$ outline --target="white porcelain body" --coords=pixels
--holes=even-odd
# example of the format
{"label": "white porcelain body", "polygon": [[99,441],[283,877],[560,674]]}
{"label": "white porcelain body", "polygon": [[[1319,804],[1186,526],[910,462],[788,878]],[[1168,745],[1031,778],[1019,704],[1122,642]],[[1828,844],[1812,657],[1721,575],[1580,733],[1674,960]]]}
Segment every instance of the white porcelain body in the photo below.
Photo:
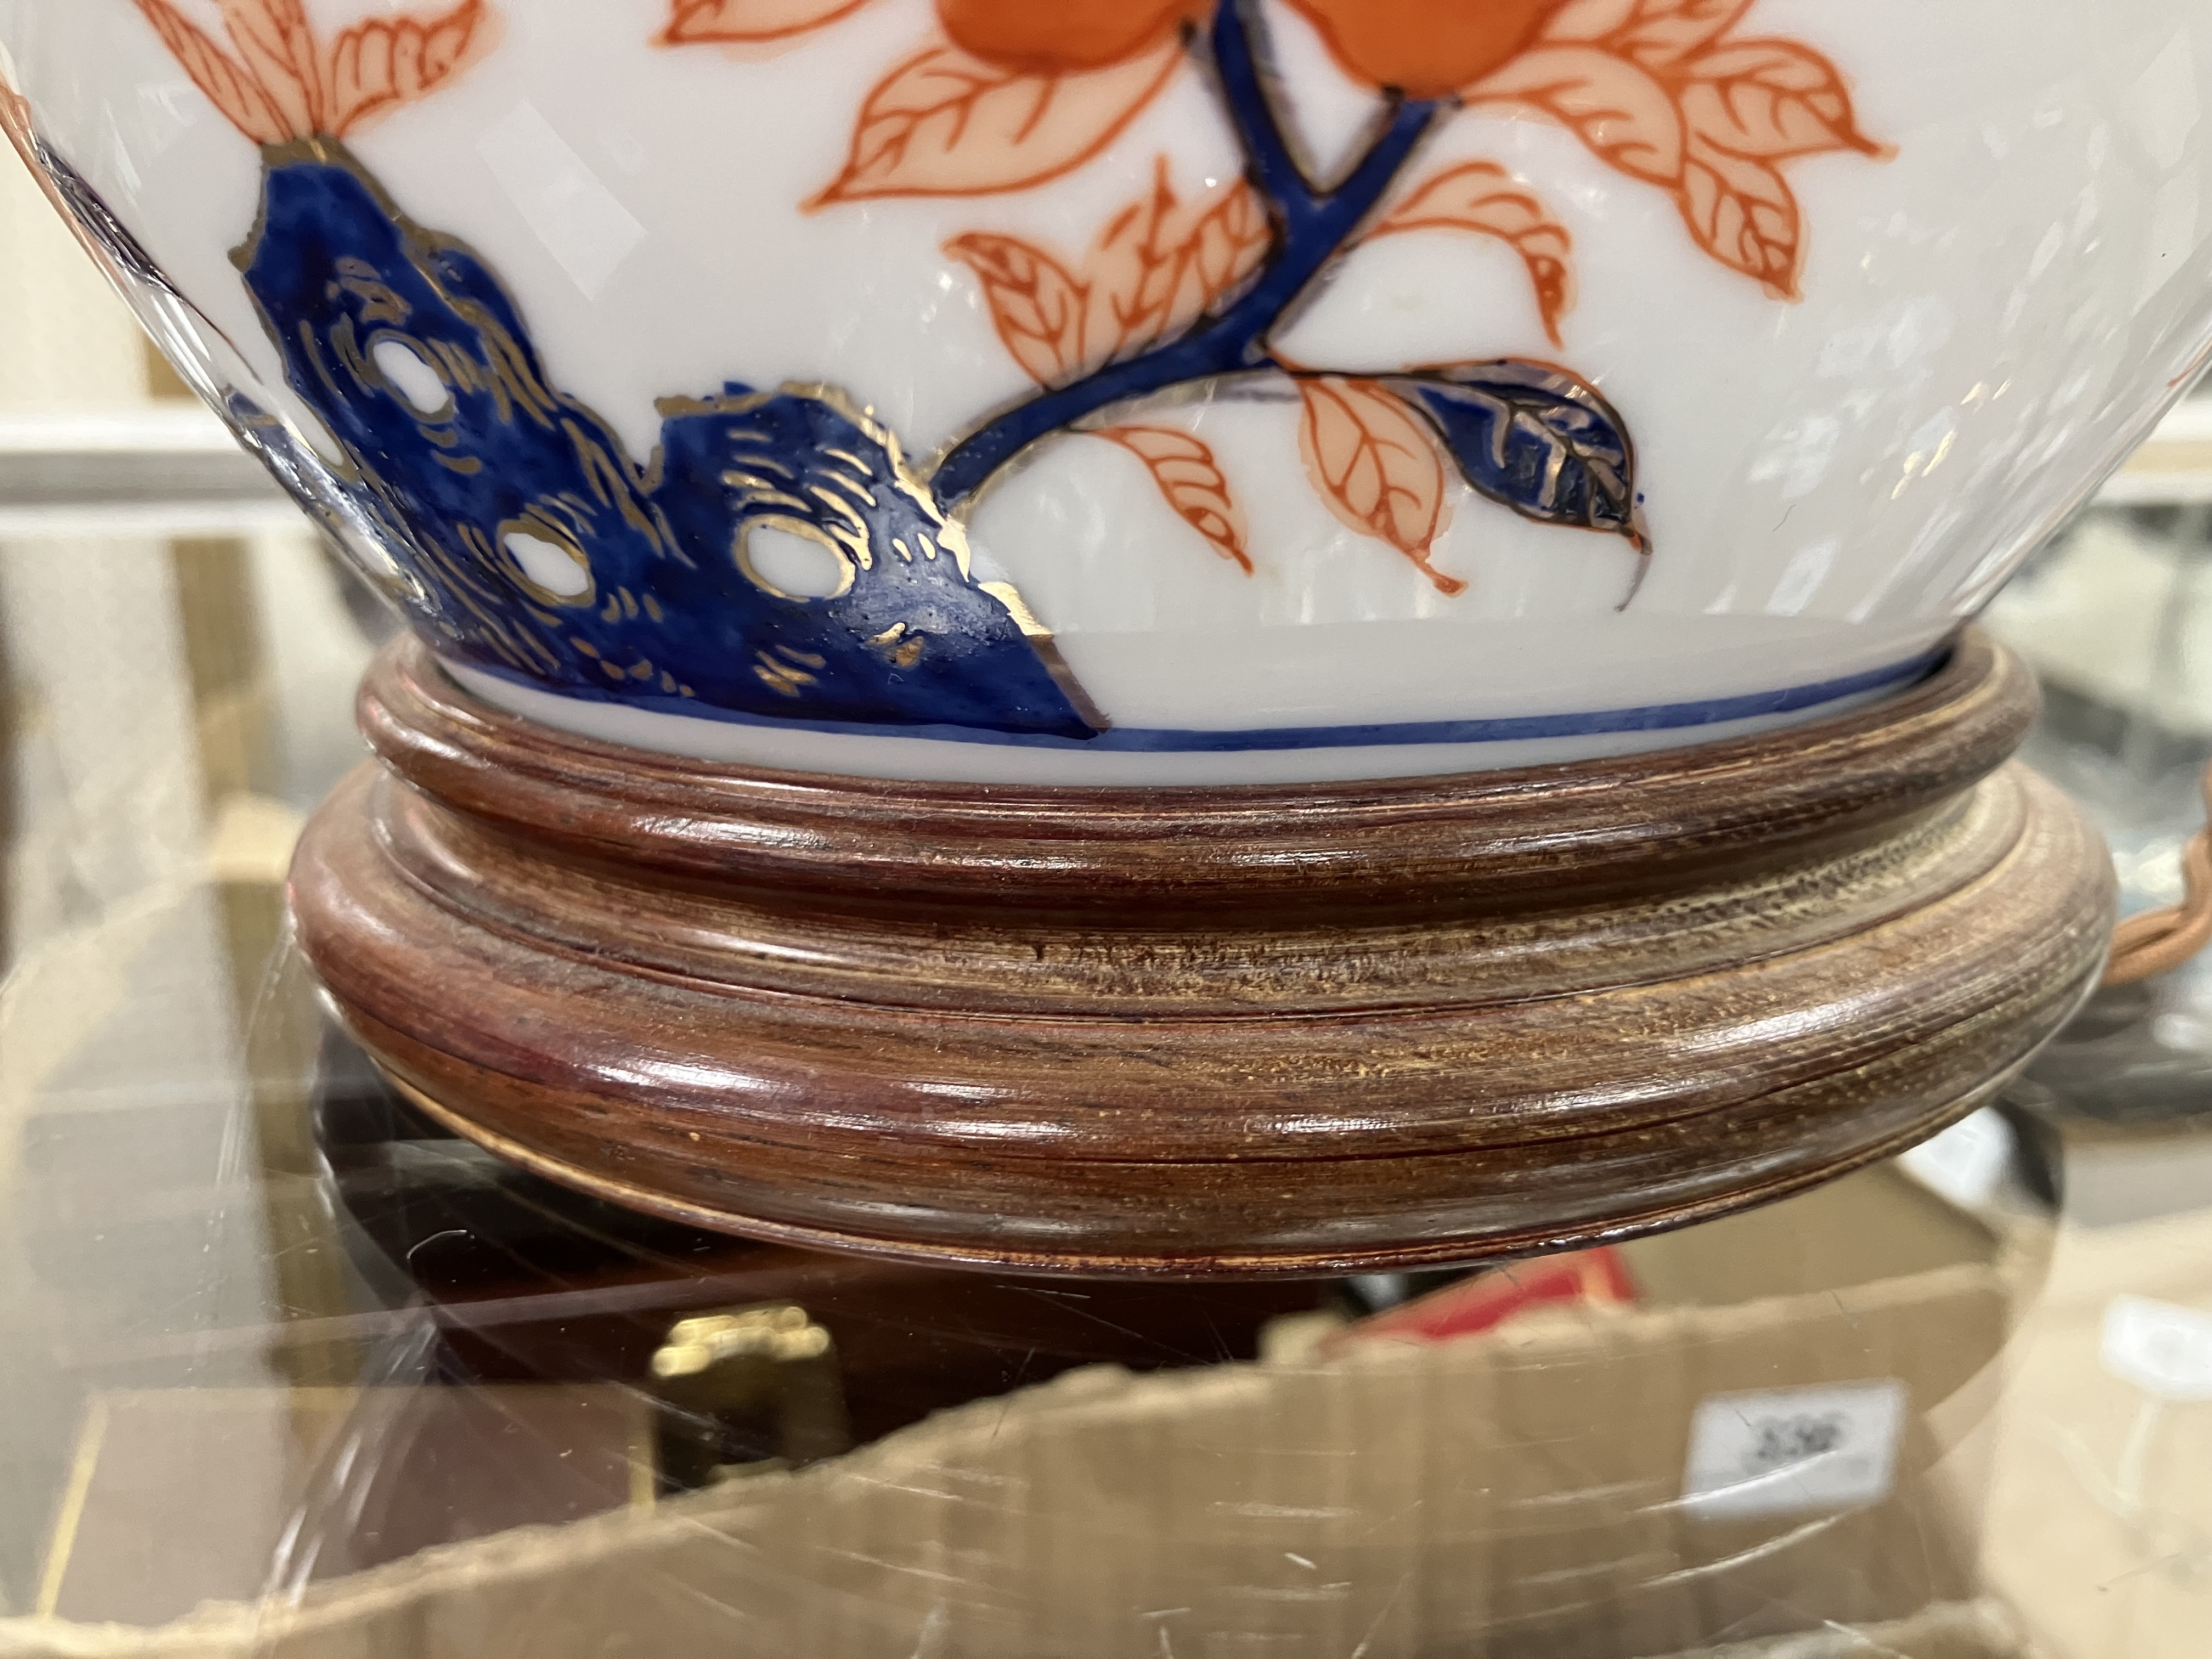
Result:
{"label": "white porcelain body", "polygon": [[[1778,299],[1698,248],[1670,195],[1620,171],[1559,123],[1477,108],[1454,116],[1429,143],[1424,167],[1487,158],[1528,182],[1571,238],[1580,297],[1553,344],[1513,246],[1441,228],[1363,246],[1276,341],[1285,360],[1352,372],[1502,357],[1559,361],[1598,389],[1632,429],[1650,568],[1626,539],[1532,521],[1453,481],[1432,562],[1468,586],[1449,596],[1386,542],[1350,529],[1306,478],[1297,394],[1169,398],[1143,415],[1205,441],[1246,514],[1251,574],[1208,550],[1126,447],[1071,434],[1040,443],[981,499],[968,524],[977,575],[1011,581],[1116,730],[1339,732],[1291,746],[1095,749],[678,716],[476,673],[471,683],[532,715],[651,746],[829,771],[1051,781],[1230,781],[1441,771],[1711,738],[1741,724],[1556,732],[1498,741],[1394,741],[1365,727],[1544,717],[1753,697],[1908,664],[1935,647],[2135,443],[2202,359],[2212,317],[2212,0],[1756,0],[1736,33],[1805,42],[1848,79],[1860,130],[1891,153],[1809,155],[1786,167],[1806,227],[1800,300]],[[737,381],[842,387],[924,459],[1032,390],[949,240],[984,230],[1079,254],[1116,208],[1146,195],[1163,155],[1188,198],[1237,176],[1241,158],[1207,76],[1185,70],[1093,160],[1042,187],[1001,195],[878,199],[800,210],[840,170],[869,89],[939,27],[929,0],[878,0],[774,48],[677,50],[655,43],[659,0],[507,0],[502,38],[460,77],[349,140],[353,154],[415,222],[465,240],[507,284],[549,371],[643,459],[660,440],[657,401]],[[191,303],[237,349],[258,398],[309,424],[231,256],[255,225],[262,158],[194,86],[129,0],[0,0],[1,64],[49,143],[89,181]],[[1303,17],[1269,1],[1264,11],[1294,118],[1322,164],[1354,145],[1379,101],[1341,71]],[[327,32],[398,7],[311,0],[307,14]],[[1835,705],[1818,700],[1765,720],[1810,718]]]}

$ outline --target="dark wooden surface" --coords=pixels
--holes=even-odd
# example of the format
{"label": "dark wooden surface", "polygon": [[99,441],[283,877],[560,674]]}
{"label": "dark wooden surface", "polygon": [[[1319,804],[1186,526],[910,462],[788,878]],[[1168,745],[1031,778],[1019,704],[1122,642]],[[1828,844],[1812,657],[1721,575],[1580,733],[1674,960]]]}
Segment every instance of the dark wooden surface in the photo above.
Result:
{"label": "dark wooden surface", "polygon": [[1861,711],[1773,735],[1577,765],[1368,783],[1201,789],[1015,789],[755,772],[578,740],[498,713],[459,690],[411,641],[386,653],[363,688],[362,722],[381,758],[334,795],[303,841],[292,886],[302,944],[356,1034],[428,1113],[501,1154],[617,1201],[767,1238],[956,1262],[1091,1273],[1318,1273],[1528,1253],[1680,1224],[1796,1189],[1907,1146],[1988,1097],[2069,1013],[2100,967],[2113,900],[2108,860],[2070,802],[2007,758],[2034,714],[2033,684],[2017,661],[1972,633],[1928,682]]}

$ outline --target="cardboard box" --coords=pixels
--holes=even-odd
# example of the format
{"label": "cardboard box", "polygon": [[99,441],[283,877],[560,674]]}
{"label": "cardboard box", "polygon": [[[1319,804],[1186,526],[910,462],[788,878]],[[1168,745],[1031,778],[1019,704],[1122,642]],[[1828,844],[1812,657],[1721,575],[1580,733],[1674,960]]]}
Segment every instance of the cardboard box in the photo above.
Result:
{"label": "cardboard box", "polygon": [[2047,1234],[2035,1223],[1976,1220],[1885,1167],[1766,1210],[1628,1248],[1644,1305],[1543,1310],[1492,1331],[1435,1346],[1366,1342],[1342,1353],[1136,1376],[1104,1366],[947,1413],[851,1455],[629,1514],[509,1533],[307,1589],[293,1606],[217,1607],[155,1632],[0,1622],[0,1656],[161,1655],[165,1659],[566,1659],[567,1656],[816,1655],[850,1659],[1638,1659],[1799,1632],[1798,1645],[1752,1650],[1814,1659],[1860,1652],[1838,1633],[1893,1629],[1885,1659],[1984,1659],[2012,1651],[1985,1614],[1929,1612],[1973,1599],[1978,1514],[1973,1453],[2018,1300],[2037,1277]]}

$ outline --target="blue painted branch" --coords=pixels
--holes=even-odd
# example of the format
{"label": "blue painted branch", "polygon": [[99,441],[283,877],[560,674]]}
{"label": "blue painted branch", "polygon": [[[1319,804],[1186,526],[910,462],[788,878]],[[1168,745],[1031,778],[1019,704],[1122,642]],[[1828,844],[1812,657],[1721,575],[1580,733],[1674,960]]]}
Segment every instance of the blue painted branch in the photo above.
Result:
{"label": "blue painted branch", "polygon": [[1268,337],[1372,213],[1426,135],[1450,106],[1447,100],[1399,101],[1377,138],[1339,187],[1316,195],[1291,156],[1264,86],[1237,4],[1220,6],[1213,39],[1223,90],[1255,184],[1268,198],[1279,222],[1277,249],[1253,286],[1229,307],[1184,336],[1036,397],[1000,415],[953,447],[932,480],[940,506],[954,511],[1030,445],[1113,406],[1182,385],[1261,367],[1267,362]]}
{"label": "blue painted branch", "polygon": [[1267,88],[1267,77],[1254,47],[1251,14],[1256,8],[1256,0],[1220,0],[1210,34],[1214,70],[1233,120],[1252,183],[1273,206],[1286,226],[1294,228],[1320,208],[1322,200],[1297,160]]}

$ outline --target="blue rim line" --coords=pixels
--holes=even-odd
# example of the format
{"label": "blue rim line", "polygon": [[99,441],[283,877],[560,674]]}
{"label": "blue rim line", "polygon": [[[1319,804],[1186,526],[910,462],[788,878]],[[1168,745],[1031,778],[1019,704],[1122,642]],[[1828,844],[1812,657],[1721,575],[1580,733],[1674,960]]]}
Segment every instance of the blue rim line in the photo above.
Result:
{"label": "blue rim line", "polygon": [[1114,727],[1088,740],[939,725],[890,725],[770,719],[708,706],[691,699],[611,694],[585,688],[556,691],[513,671],[471,663],[475,670],[530,690],[656,713],[777,730],[865,737],[885,737],[1096,752],[1207,753],[1499,742],[1692,728],[1802,710],[1848,696],[1919,679],[1942,664],[1952,649],[1948,642],[1903,661],[1845,677],[1769,691],[1705,700],[1583,713],[1467,720],[1214,731]]}

